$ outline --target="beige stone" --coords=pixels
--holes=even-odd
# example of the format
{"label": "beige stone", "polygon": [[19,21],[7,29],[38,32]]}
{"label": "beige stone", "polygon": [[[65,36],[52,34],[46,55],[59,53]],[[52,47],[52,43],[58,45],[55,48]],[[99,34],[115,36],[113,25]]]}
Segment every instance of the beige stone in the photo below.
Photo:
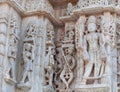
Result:
{"label": "beige stone", "polygon": [[0,0],[0,63],[0,92],[119,92],[120,90],[120,0]]}

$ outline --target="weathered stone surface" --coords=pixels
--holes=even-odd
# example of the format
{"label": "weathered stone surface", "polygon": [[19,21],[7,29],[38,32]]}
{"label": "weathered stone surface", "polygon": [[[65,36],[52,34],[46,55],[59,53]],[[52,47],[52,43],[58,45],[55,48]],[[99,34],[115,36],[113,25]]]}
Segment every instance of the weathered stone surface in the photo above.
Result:
{"label": "weathered stone surface", "polygon": [[120,90],[120,0],[58,0],[0,0],[0,63],[0,92],[119,92]]}

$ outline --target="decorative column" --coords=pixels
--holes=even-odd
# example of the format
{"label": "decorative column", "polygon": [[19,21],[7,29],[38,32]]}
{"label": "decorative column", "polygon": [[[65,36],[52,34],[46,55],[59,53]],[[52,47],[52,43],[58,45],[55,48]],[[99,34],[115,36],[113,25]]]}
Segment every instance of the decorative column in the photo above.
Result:
{"label": "decorative column", "polygon": [[104,81],[106,81],[107,84],[109,84],[110,90],[110,92],[117,92],[117,55],[116,40],[116,25],[117,27],[116,22],[116,14],[112,14],[109,12],[104,12],[102,19],[102,34],[104,45],[106,50],[107,58],[106,65],[106,69],[105,74],[107,75]]}
{"label": "decorative column", "polygon": [[6,45],[7,41],[7,34],[8,28],[7,30],[8,26],[8,18],[9,8],[7,4],[4,4],[0,6],[0,12],[1,10],[0,17],[0,91],[3,92],[5,91],[5,87],[4,89],[5,85],[3,84],[4,82],[4,73],[5,75],[4,71],[6,64],[5,66],[6,58],[6,47],[7,43]]}
{"label": "decorative column", "polygon": [[54,28],[51,22],[46,18],[45,21],[46,19],[46,32],[43,33],[46,33],[44,37],[45,45],[45,50],[43,56],[44,54],[44,59],[43,64],[44,62],[43,69],[43,82],[42,85],[43,83],[42,87],[43,85],[43,90],[41,91],[46,92],[54,92],[55,91],[53,85],[53,75],[54,71],[55,59],[54,60],[55,51],[54,36]]}
{"label": "decorative column", "polygon": [[65,32],[64,39],[63,39],[60,52],[61,52],[61,59],[62,57],[61,61],[63,64],[63,68],[60,74],[60,78],[65,86],[64,88],[60,89],[60,92],[72,92],[73,90],[73,86],[71,86],[74,80],[75,72],[74,72],[76,64],[75,55],[75,43],[74,45],[75,39],[75,23],[71,21],[67,22],[65,22]]}
{"label": "decorative column", "polygon": [[7,33],[7,22],[6,18],[2,17],[1,19],[0,17],[0,49],[1,47],[0,52],[0,90],[2,90],[2,81],[4,81],[3,77],[4,75],[4,71],[3,73],[4,69],[4,65],[5,55],[6,55],[5,52],[6,44],[7,40],[6,42],[7,38],[6,40],[7,36],[6,38],[7,34],[6,31]]}
{"label": "decorative column", "polygon": [[83,53],[83,42],[84,38],[83,40],[85,27],[86,18],[83,14],[83,16],[81,15],[78,20],[75,27],[75,42],[77,53],[76,51],[77,55],[77,75],[75,88],[76,86],[76,89],[78,85],[79,86],[82,80],[82,77],[84,72],[84,68]]}

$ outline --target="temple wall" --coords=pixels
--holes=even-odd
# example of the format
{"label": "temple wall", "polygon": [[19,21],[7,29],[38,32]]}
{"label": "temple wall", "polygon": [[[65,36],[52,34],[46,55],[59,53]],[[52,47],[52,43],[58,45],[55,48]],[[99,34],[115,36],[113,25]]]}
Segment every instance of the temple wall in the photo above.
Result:
{"label": "temple wall", "polygon": [[120,0],[79,0],[75,2],[69,1],[60,1],[59,3],[63,2],[61,5],[55,6],[54,1],[50,0],[1,0],[0,3],[0,92],[119,92],[120,90],[120,42],[120,12]]}

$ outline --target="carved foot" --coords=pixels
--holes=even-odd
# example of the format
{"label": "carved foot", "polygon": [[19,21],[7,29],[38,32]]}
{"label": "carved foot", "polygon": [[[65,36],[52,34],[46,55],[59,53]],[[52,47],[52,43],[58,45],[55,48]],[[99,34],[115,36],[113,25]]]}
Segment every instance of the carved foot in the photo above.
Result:
{"label": "carved foot", "polygon": [[60,90],[60,92],[74,92],[70,89],[66,89],[64,90]]}
{"label": "carved foot", "polygon": [[29,82],[23,83],[25,82],[19,82],[21,83],[17,84],[17,86],[19,89],[26,90],[30,90],[31,88],[31,84]]}
{"label": "carved foot", "polygon": [[43,86],[43,92],[55,92],[54,88],[52,87],[54,86],[47,85],[45,86]]}
{"label": "carved foot", "polygon": [[82,79],[81,78],[77,78],[76,81],[75,88],[79,88],[79,86],[84,84],[85,86],[85,82],[83,83],[82,84]]}
{"label": "carved foot", "polygon": [[86,85],[86,86],[84,85],[80,85],[78,89],[77,87],[75,92],[109,92],[109,85],[103,84],[98,84],[94,85],[95,84],[91,85]]}
{"label": "carved foot", "polygon": [[4,79],[6,82],[12,85],[15,85],[17,83],[16,80],[15,80],[11,78],[9,77],[11,76],[6,75],[6,77]]}

